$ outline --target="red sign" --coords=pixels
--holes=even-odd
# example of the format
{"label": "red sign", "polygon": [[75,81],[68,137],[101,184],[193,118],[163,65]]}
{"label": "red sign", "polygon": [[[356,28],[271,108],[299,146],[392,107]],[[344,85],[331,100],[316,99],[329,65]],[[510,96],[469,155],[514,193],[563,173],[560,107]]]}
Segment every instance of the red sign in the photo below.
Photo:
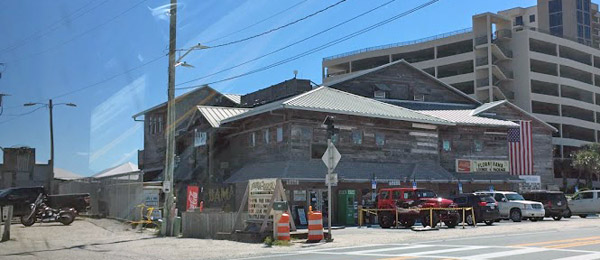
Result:
{"label": "red sign", "polygon": [[191,185],[187,187],[187,211],[190,211],[198,207],[199,187],[197,186],[191,186]]}
{"label": "red sign", "polygon": [[471,161],[469,160],[465,160],[457,159],[457,172],[471,172]]}

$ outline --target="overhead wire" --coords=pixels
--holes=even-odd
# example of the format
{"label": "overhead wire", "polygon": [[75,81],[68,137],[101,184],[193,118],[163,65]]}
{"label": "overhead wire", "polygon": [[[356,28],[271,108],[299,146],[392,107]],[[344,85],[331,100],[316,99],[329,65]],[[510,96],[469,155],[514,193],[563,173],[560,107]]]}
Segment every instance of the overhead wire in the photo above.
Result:
{"label": "overhead wire", "polygon": [[6,123],[7,123],[14,120],[19,118],[20,117],[31,114],[38,110],[47,107],[45,106],[41,106],[39,107],[34,109],[30,111],[24,113],[13,115],[4,115],[7,116],[12,116],[13,118],[4,121],[0,121],[0,125]]}
{"label": "overhead wire", "polygon": [[272,15],[258,21],[242,28],[211,40],[204,42],[204,44],[208,44],[212,42],[218,41],[248,29],[266,21],[271,19],[292,9],[308,1],[309,0],[303,0],[291,6]]}
{"label": "overhead wire", "polygon": [[247,41],[276,31],[287,27],[317,15],[342,3],[346,1],[347,0],[341,0],[337,2],[324,8],[303,17],[288,23],[254,35],[248,37],[225,43],[212,46],[207,47],[209,48],[217,48],[231,45]]}
{"label": "overhead wire", "polygon": [[[266,66],[233,76],[218,80],[202,84],[199,86],[181,87],[175,89],[179,89],[177,90],[198,88],[205,85],[209,85],[223,82],[235,79],[249,75],[269,69],[298,59],[316,52],[345,41],[367,32],[384,25],[422,9],[439,1],[440,0],[430,0],[430,1],[408,10],[392,17],[371,25],[355,32],[344,36],[316,47],[304,52],[288,58],[279,61]],[[176,85],[180,85],[191,82],[196,80],[192,80],[185,82]]]}
{"label": "overhead wire", "polygon": [[[39,52],[29,55],[23,58],[18,59],[18,60],[22,60],[26,59],[45,53],[49,51],[54,50],[67,44],[103,26],[113,21],[118,18],[137,7],[138,6],[147,1],[148,0],[143,0],[139,2],[138,2],[115,16],[85,31],[70,38],[69,39],[51,47],[43,50]],[[16,63],[17,60],[12,61]]]}
{"label": "overhead wire", "polygon": [[348,23],[388,5],[397,0],[391,0],[384,3],[353,17],[337,24],[321,31],[287,45],[267,53],[252,59],[246,61],[236,65],[217,71],[213,73],[202,76],[188,81],[177,84],[178,85],[183,85],[191,82],[200,80],[231,70],[263,58],[276,53],[293,46],[306,41]]}
{"label": "overhead wire", "polygon": [[[91,4],[94,3],[94,0],[90,0],[89,2],[79,8],[75,10],[71,13],[66,15],[62,18],[48,26],[43,29],[38,30],[35,32],[19,40],[14,44],[5,48],[0,49],[0,53],[5,53],[5,52],[14,50],[26,45],[28,43],[33,42],[30,40],[41,38],[60,28],[60,24]],[[88,9],[74,17],[71,18],[71,23],[86,14],[107,3],[109,0],[105,0],[100,3]]]}

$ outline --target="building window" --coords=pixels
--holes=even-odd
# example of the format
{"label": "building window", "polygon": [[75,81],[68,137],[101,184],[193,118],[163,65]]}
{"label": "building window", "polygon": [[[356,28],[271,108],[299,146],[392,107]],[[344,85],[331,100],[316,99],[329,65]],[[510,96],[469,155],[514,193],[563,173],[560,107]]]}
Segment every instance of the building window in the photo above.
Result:
{"label": "building window", "polygon": [[353,144],[359,145],[363,144],[362,143],[363,134],[361,130],[355,130],[357,129],[353,130],[352,131],[352,138]]}
{"label": "building window", "polygon": [[444,140],[443,139],[442,144],[443,151],[447,152],[451,151],[451,145],[450,140]]}
{"label": "building window", "polygon": [[249,143],[250,147],[255,147],[256,143],[256,134],[257,133],[253,132],[251,134],[250,132],[249,139]]}
{"label": "building window", "polygon": [[314,159],[321,159],[325,153],[327,149],[327,145],[325,144],[311,144],[311,158]]}
{"label": "building window", "polygon": [[276,134],[276,138],[277,142],[282,142],[283,140],[283,127],[277,127]]}
{"label": "building window", "polygon": [[560,0],[552,0],[548,2],[549,6],[549,13],[561,12],[562,10],[562,1]]}
{"label": "building window", "polygon": [[207,138],[207,134],[206,132],[198,131],[196,128],[194,131],[194,146],[196,147],[206,145]]}
{"label": "building window", "polygon": [[535,15],[533,14],[529,16],[529,22],[531,23],[535,22]]}
{"label": "building window", "polygon": [[375,142],[377,146],[384,146],[385,144],[385,134],[380,132],[376,132],[375,135]]}
{"label": "building window", "polygon": [[270,129],[266,129],[262,130],[264,131],[264,140],[265,144],[269,144],[270,139],[269,130]]}
{"label": "building window", "polygon": [[151,115],[150,118],[149,116],[147,120],[148,122],[148,132],[149,134],[153,134],[153,118]]}
{"label": "building window", "polygon": [[517,26],[523,25],[523,18],[522,16],[519,16],[515,17],[515,20],[514,25]]}
{"label": "building window", "polygon": [[474,142],[474,151],[477,152],[481,152],[483,148],[483,142],[481,140],[475,139]]}
{"label": "building window", "polygon": [[381,98],[385,99],[386,97],[386,92],[381,90],[378,90],[374,91],[374,98]]}
{"label": "building window", "polygon": [[159,116],[158,119],[158,133],[162,133],[163,131],[163,118]]}

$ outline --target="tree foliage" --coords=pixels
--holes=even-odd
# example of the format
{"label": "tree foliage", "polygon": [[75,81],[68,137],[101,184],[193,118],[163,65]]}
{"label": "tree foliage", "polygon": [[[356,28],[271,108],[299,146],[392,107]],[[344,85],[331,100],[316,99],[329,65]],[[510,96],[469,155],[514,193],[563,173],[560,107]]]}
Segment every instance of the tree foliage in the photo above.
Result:
{"label": "tree foliage", "polygon": [[593,143],[583,147],[572,155],[572,163],[573,167],[587,173],[586,180],[591,180],[592,175],[595,175],[597,179],[600,174],[600,143]]}

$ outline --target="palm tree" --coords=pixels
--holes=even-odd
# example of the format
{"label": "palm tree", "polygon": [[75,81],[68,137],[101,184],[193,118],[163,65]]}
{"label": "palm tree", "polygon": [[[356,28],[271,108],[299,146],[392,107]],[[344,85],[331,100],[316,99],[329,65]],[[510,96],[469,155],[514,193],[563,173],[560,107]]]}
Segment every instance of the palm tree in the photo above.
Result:
{"label": "palm tree", "polygon": [[579,181],[582,176],[582,173],[585,173],[586,186],[591,189],[592,183],[592,176],[595,176],[597,180],[600,173],[600,143],[594,143],[592,144],[586,145],[572,155],[572,163],[573,167],[579,170],[578,180],[576,185],[578,185]]}

